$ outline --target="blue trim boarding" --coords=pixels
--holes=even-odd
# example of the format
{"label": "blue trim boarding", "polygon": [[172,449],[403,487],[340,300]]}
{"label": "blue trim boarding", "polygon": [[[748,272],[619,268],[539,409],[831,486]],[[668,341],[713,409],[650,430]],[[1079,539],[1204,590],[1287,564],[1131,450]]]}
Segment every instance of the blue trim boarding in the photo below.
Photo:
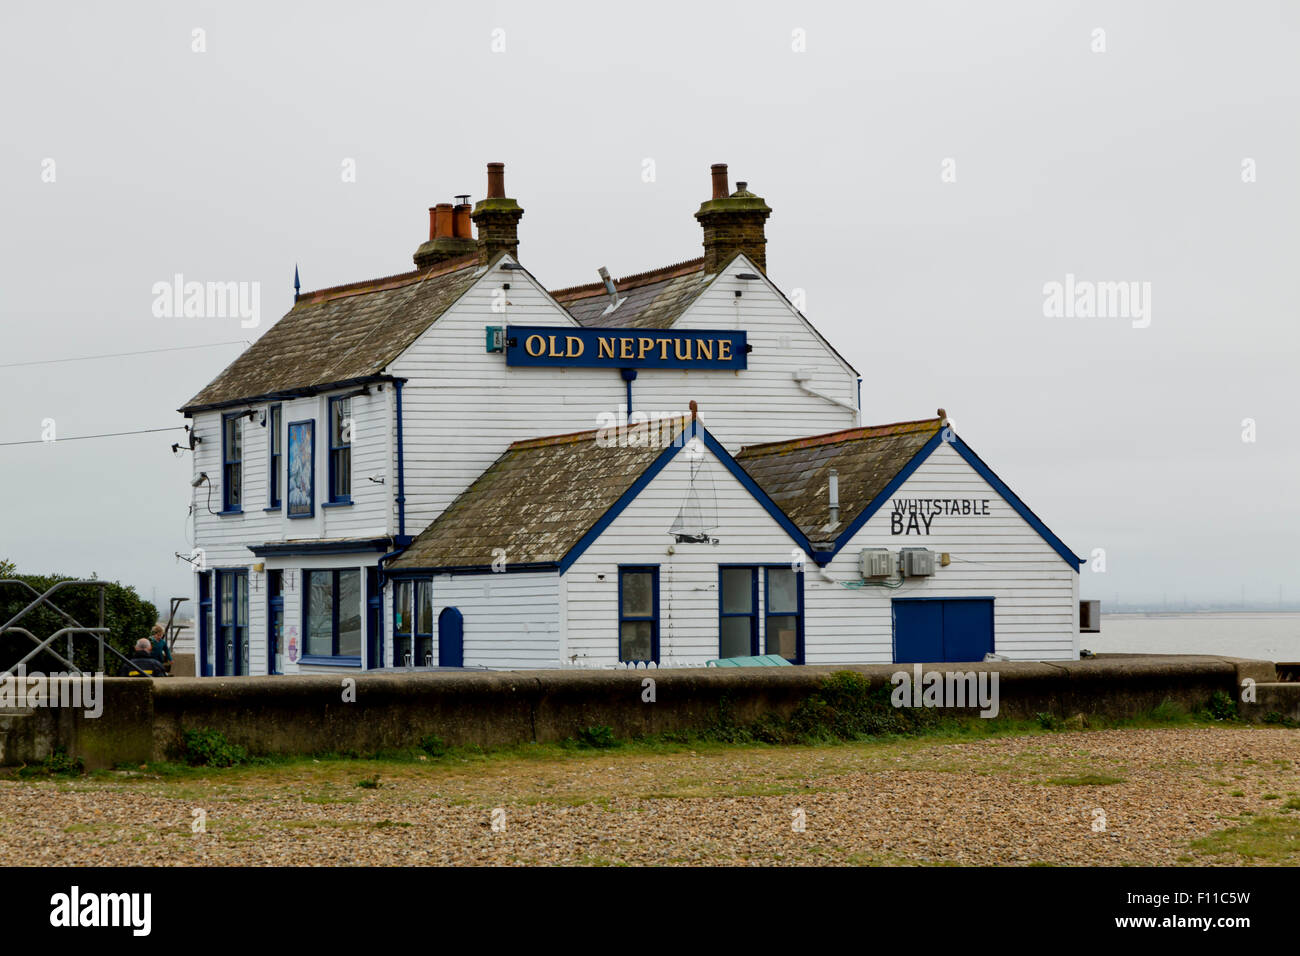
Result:
{"label": "blue trim boarding", "polygon": [[814,556],[818,564],[823,566],[832,560],[879,510],[884,507],[901,486],[944,441],[945,431],[952,435],[949,442],[961,457],[1054,549],[1076,572],[1086,559],[1077,557],[988,467],[965,443],[948,429],[943,427],[935,434],[868,504],[836,539],[832,551],[818,551]]}
{"label": "blue trim boarding", "polygon": [[559,561],[558,570],[562,575],[608,527],[685,446],[693,438],[700,437],[707,448],[786,532],[796,544],[810,556],[816,558],[812,545],[798,528],[698,421],[693,421],[687,425],[668,447],[642,473],[607,511]]}
{"label": "blue trim boarding", "polygon": [[954,435],[951,443],[954,449],[987,483],[991,485],[1006,502],[1077,572],[1086,559],[1076,556],[1015,494],[967,445]]}

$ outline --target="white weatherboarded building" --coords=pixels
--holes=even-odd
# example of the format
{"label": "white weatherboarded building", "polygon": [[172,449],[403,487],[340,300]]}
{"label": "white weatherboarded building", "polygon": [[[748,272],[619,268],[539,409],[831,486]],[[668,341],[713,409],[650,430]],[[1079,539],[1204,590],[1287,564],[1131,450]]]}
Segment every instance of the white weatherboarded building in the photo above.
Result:
{"label": "white weatherboarded building", "polygon": [[[908,660],[918,647],[943,649],[947,627],[962,654],[979,642],[1011,658],[1066,659],[1077,656],[1077,559],[938,421],[861,429],[858,375],[765,276],[764,202],[743,187],[728,194],[725,167],[714,167],[714,195],[696,214],[704,230],[705,257],[619,280],[551,292],[519,264],[517,226],[524,210],[506,196],[500,164],[490,164],[488,196],[474,207],[439,205],[411,273],[300,295],[292,310],[184,407],[194,435],[194,551],[200,675],[228,675],[435,666],[534,667],[644,660],[693,662],[771,652],[801,663]],[[925,546],[936,558],[934,573],[861,577],[860,550]],[[978,516],[930,514],[931,504],[891,534],[892,500],[938,498],[987,502]],[[830,469],[837,471],[843,531],[826,530]]]}

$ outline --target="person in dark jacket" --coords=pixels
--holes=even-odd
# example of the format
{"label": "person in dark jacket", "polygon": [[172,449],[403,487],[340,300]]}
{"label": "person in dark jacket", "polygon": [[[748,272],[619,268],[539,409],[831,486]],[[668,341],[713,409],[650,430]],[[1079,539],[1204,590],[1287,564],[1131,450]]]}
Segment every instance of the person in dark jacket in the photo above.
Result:
{"label": "person in dark jacket", "polygon": [[153,656],[152,642],[147,638],[141,638],[136,644],[132,657],[128,664],[124,664],[122,670],[122,676],[133,676],[166,677],[167,673],[162,663]]}
{"label": "person in dark jacket", "polygon": [[150,637],[151,649],[151,654],[163,665],[165,670],[170,671],[172,663],[172,655],[165,634],[165,628],[160,624],[155,624],[152,629]]}

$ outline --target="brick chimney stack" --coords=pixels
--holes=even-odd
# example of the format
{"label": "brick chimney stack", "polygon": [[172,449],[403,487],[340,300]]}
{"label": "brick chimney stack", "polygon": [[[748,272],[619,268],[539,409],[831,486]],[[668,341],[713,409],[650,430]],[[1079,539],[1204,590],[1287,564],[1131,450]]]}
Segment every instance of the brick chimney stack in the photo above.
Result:
{"label": "brick chimney stack", "polygon": [[713,194],[710,200],[702,203],[695,215],[704,231],[705,271],[714,274],[735,252],[743,252],[765,275],[766,271],[765,246],[765,222],[772,212],[762,198],[748,191],[744,182],[737,182],[737,191],[728,195],[728,176],[726,164],[714,164],[711,168]]}
{"label": "brick chimney stack", "polygon": [[477,247],[470,228],[469,204],[463,203],[453,207],[451,203],[440,203],[430,209],[430,228],[429,239],[418,248],[413,257],[416,267],[423,269],[451,259],[473,254]]}
{"label": "brick chimney stack", "polygon": [[506,197],[504,183],[504,163],[487,163],[488,189],[486,198],[476,204],[471,217],[478,230],[477,248],[480,264],[487,264],[498,252],[505,251],[518,260],[518,241],[517,228],[524,211],[513,198]]}

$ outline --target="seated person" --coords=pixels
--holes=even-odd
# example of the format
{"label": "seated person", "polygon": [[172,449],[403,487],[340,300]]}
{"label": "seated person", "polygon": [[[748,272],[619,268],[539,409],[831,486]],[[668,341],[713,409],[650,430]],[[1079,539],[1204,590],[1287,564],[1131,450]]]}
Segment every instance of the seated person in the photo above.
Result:
{"label": "seated person", "polygon": [[153,656],[152,642],[147,638],[142,638],[136,642],[134,651],[129,664],[123,664],[122,676],[139,676],[160,677],[167,676],[164,665]]}

